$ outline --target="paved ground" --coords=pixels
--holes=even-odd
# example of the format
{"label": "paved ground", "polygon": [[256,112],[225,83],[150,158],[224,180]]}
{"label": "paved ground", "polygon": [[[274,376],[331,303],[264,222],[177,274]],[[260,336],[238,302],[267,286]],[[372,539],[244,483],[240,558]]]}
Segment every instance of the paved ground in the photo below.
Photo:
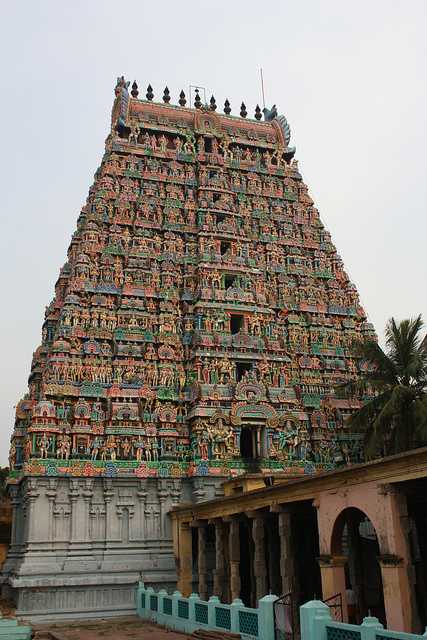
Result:
{"label": "paved ground", "polygon": [[42,637],[42,631],[49,631],[60,640],[186,640],[189,636],[162,628],[150,623],[142,621],[135,617],[128,617],[126,618],[109,620],[83,621],[79,623],[59,623],[48,625],[32,625],[34,631],[38,631]]}

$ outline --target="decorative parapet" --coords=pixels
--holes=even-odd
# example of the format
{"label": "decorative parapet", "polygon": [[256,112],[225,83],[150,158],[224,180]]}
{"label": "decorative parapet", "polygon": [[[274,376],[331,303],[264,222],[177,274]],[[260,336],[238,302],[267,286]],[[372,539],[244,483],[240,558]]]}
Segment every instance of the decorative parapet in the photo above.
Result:
{"label": "decorative parapet", "polygon": [[[78,459],[62,460],[52,459],[32,459],[24,464],[21,469],[16,469],[9,474],[8,484],[17,484],[24,476],[73,477],[96,477],[111,478],[122,477],[143,479],[148,478],[160,478],[212,477],[231,478],[252,471],[251,464],[240,459],[230,460],[198,460],[187,462],[176,460],[163,460],[151,462],[143,461],[119,461],[84,460]],[[333,463],[315,463],[311,461],[297,460],[288,460],[286,463],[269,459],[261,459],[257,465],[257,471],[265,473],[286,473],[297,476],[311,475],[317,472],[332,470],[337,466]]]}
{"label": "decorative parapet", "polygon": [[141,581],[136,589],[136,600],[137,612],[140,617],[178,631],[189,633],[201,628],[237,633],[248,639],[274,640],[275,636],[274,613],[274,603],[278,597],[274,595],[269,595],[261,598],[257,609],[246,607],[240,599],[236,599],[230,604],[223,604],[217,596],[213,596],[207,601],[201,600],[197,594],[193,593],[187,599],[177,590],[171,595],[164,590],[157,592],[151,587],[146,588]]}
{"label": "decorative parapet", "polygon": [[422,635],[407,633],[399,631],[386,630],[376,617],[370,616],[364,618],[361,625],[357,625],[333,621],[331,615],[329,607],[324,603],[317,600],[313,600],[308,602],[300,607],[301,640],[333,640],[335,639],[344,640],[421,640],[427,638],[427,631]]}

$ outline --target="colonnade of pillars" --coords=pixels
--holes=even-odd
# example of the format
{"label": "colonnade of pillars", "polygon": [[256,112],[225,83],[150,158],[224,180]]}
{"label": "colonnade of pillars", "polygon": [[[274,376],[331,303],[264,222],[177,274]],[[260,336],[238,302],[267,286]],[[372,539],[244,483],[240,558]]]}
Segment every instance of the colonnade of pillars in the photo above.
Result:
{"label": "colonnade of pillars", "polygon": [[[342,602],[343,621],[348,619],[347,595],[352,597],[350,616],[364,617],[373,606],[385,614],[383,621],[394,630],[419,631],[421,621],[425,621],[425,612],[417,602],[421,585],[414,580],[416,561],[418,574],[424,568],[426,559],[412,557],[407,499],[403,490],[373,480],[338,490],[326,490],[319,493],[315,501],[309,500],[288,502],[228,516],[214,517],[215,511],[197,520],[186,509],[184,519],[174,518],[174,545],[177,562],[178,588],[186,596],[196,589],[204,600],[214,593],[226,603],[240,597],[247,606],[256,606],[257,601],[270,591],[279,596],[292,592],[295,606],[317,596],[327,600],[339,595]],[[375,532],[375,537],[363,536],[359,526],[367,521]],[[421,522],[425,507],[422,500],[414,513]],[[418,497],[425,485],[407,488]],[[369,539],[373,544],[368,548]]]}
{"label": "colonnade of pillars", "polygon": [[[191,594],[194,576],[198,582],[197,591],[202,599],[207,599],[210,594],[209,590],[225,602],[233,600],[247,594],[245,605],[253,605],[271,590],[284,594],[295,588],[295,573],[294,558],[291,547],[291,513],[284,507],[271,507],[270,512],[254,511],[236,516],[217,518],[209,520],[196,520],[186,523],[179,522],[179,554],[178,589],[184,594]],[[193,576],[192,554],[195,550],[192,544],[192,529],[197,529],[197,574]],[[214,553],[208,554],[208,530],[210,526],[214,526]],[[242,574],[249,577],[250,584],[242,585]],[[242,562],[251,566],[241,567]],[[243,530],[245,539],[240,539]],[[210,578],[213,573],[213,584]],[[277,561],[280,557],[280,567]]]}

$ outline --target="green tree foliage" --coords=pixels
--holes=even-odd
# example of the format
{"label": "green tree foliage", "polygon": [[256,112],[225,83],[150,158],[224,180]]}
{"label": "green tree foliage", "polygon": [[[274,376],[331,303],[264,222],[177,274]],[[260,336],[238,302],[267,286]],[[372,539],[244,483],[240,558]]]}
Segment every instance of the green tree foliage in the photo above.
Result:
{"label": "green tree foliage", "polygon": [[392,317],[387,323],[385,332],[386,346],[384,351],[374,339],[359,343],[355,346],[356,353],[362,360],[365,371],[359,379],[343,386],[348,395],[364,396],[366,400],[362,407],[350,417],[348,424],[352,430],[365,435],[365,453],[367,458],[398,453],[427,443],[427,340],[422,338],[423,321],[420,314],[417,318],[404,320],[397,323]]}
{"label": "green tree foliage", "polygon": [[0,467],[0,496],[2,496],[6,494],[6,483],[9,472],[9,471],[8,467]]}

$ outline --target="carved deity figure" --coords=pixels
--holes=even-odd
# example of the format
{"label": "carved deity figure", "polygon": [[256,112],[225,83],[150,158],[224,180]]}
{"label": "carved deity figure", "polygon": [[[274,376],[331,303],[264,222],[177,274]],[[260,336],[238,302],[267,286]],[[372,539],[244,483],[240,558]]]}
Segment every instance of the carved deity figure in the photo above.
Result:
{"label": "carved deity figure", "polygon": [[71,440],[70,435],[64,434],[58,436],[56,446],[57,444],[56,453],[56,457],[59,459],[68,460],[70,455],[71,447]]}
{"label": "carved deity figure", "polygon": [[134,442],[134,447],[136,451],[136,461],[140,461],[144,458],[144,454],[145,446],[143,438],[139,435],[138,438],[136,442]]}
{"label": "carved deity figure", "polygon": [[47,436],[48,435],[44,433],[37,439],[37,443],[39,450],[40,454],[40,458],[44,459],[48,458],[49,452],[50,447],[52,442],[52,438]]}
{"label": "carved deity figure", "polygon": [[103,444],[104,444],[102,438],[98,437],[95,437],[92,442],[91,445],[91,458],[92,460],[96,460],[98,456],[100,450]]}

